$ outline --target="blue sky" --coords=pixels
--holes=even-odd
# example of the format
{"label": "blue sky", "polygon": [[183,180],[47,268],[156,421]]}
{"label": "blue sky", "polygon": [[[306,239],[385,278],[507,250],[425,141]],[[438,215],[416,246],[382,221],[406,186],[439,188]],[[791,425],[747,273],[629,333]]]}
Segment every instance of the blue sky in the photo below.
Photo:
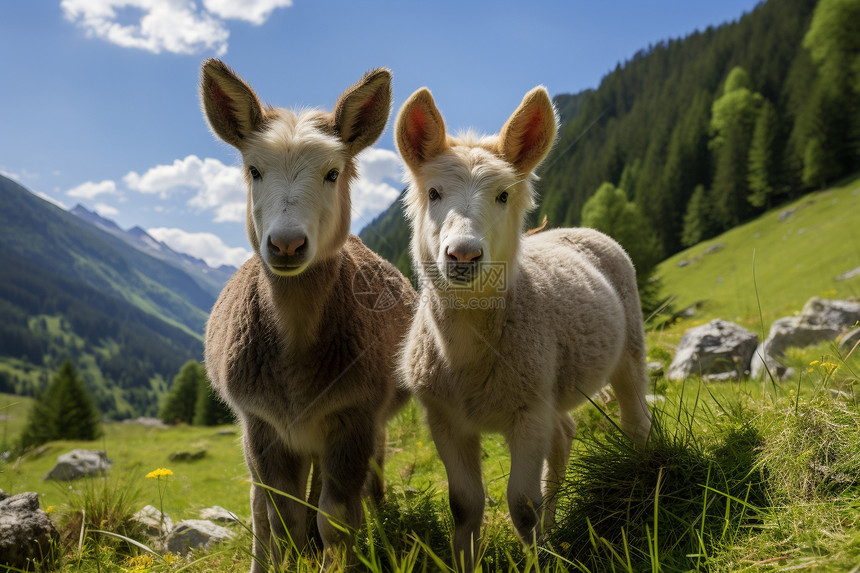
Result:
{"label": "blue sky", "polygon": [[[139,225],[177,249],[202,257],[211,264],[239,264],[250,254],[244,228],[244,197],[237,151],[211,136],[199,110],[197,84],[200,64],[205,57],[219,56],[241,74],[267,103],[284,107],[331,107],[339,94],[370,68],[387,65],[394,73],[394,113],[416,88],[429,86],[450,130],[470,128],[494,134],[530,88],[543,83],[552,95],[596,87],[606,73],[647,45],[736,19],[756,6],[754,0],[555,1],[497,1],[199,0],[8,0],[0,3],[0,172],[46,198],[69,208],[79,202],[126,227]],[[395,199],[402,183],[390,125],[384,136],[361,157],[362,177],[353,189],[353,231],[358,231]]]}

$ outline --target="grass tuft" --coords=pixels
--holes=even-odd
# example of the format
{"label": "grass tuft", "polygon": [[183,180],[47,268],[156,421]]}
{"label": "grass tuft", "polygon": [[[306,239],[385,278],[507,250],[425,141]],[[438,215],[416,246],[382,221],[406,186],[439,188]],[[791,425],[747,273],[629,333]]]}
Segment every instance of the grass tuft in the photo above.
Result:
{"label": "grass tuft", "polygon": [[[104,477],[86,478],[74,482],[67,491],[66,502],[60,510],[58,527],[64,547],[74,551],[79,550],[87,536],[98,535],[89,532],[96,530],[107,530],[126,537],[143,539],[136,530],[131,518],[140,507],[141,489],[137,480],[132,474],[122,479],[112,479]],[[115,542],[107,538],[101,538],[98,543],[110,545]]]}
{"label": "grass tuft", "polygon": [[605,571],[609,565],[621,571],[644,571],[655,567],[663,571],[685,571],[696,568],[716,548],[736,534],[740,527],[748,525],[767,502],[757,451],[763,440],[754,425],[740,415],[731,420],[720,420],[720,432],[702,437],[696,429],[714,414],[697,407],[697,398],[691,407],[681,402],[665,405],[654,412],[652,435],[646,448],[637,448],[618,430],[586,435],[578,439],[580,451],[572,456],[567,480],[560,489],[558,526],[547,537],[552,550],[584,571]]}

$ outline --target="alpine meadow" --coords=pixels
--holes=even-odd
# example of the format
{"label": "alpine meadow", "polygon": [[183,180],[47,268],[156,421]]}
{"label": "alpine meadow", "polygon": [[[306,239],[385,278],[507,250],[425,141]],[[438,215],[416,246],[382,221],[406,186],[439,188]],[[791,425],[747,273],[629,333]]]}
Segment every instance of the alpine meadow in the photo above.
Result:
{"label": "alpine meadow", "polygon": [[[643,47],[606,73],[593,89],[559,94],[532,83],[496,120],[500,135],[483,137],[443,115],[462,117],[482,106],[476,97],[443,106],[432,81],[411,91],[399,85],[397,66],[368,60],[364,77],[341,76],[331,101],[280,93],[250,65],[246,82],[229,67],[233,53],[174,52],[156,57],[196,60],[183,110],[237,149],[233,177],[219,183],[241,187],[241,225],[250,238],[245,266],[192,256],[149,225],[121,227],[105,209],[59,204],[0,165],[0,571],[234,573],[238,571],[503,572],[860,572],[860,52],[860,0],[765,0],[737,18]],[[362,149],[393,132],[406,187],[393,190],[355,239],[346,232],[369,186],[361,179]],[[490,239],[507,246],[504,275],[531,299],[491,285],[503,305],[491,314],[443,307],[440,300],[475,301],[486,294],[472,284],[497,254]],[[158,27],[157,11],[105,0],[114,32],[86,32],[89,43],[121,34],[140,9]],[[543,404],[580,404],[536,420],[518,400],[550,377]],[[635,329],[635,349],[592,351],[603,333]],[[271,41],[261,10],[262,1],[246,5],[243,25]],[[347,394],[366,403],[361,419],[348,417],[342,396],[353,378],[368,381]],[[183,2],[191,13],[213,19],[231,2]],[[544,426],[564,434],[536,464]],[[419,19],[411,19],[407,42],[434,42]],[[612,284],[610,259],[624,262],[624,290],[597,286]],[[272,49],[269,74],[289,74],[290,63]],[[635,379],[637,410],[631,410],[631,383],[600,387],[608,377]],[[299,56],[319,66],[336,54],[312,48]],[[459,432],[480,413],[489,433]],[[275,103],[297,104],[296,113],[262,103],[250,86]],[[557,239],[561,246],[537,258],[528,250]],[[566,271],[564,288],[534,278]],[[441,206],[466,222],[451,233]],[[305,1],[270,3],[300,15]],[[219,297],[234,296],[230,313],[216,310]],[[473,225],[474,244],[451,246]],[[276,195],[292,184],[299,189],[279,203]],[[563,67],[568,53],[545,55]],[[151,178],[169,180],[167,164]],[[89,1],[63,0],[68,11]],[[104,196],[126,199],[108,185]],[[593,301],[580,310],[571,300]]]}

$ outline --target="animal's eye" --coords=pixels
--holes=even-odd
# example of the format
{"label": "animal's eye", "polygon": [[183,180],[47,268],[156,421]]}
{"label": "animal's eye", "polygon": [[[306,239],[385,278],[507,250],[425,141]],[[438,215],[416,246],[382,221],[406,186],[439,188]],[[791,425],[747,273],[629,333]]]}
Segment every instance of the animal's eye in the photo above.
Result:
{"label": "animal's eye", "polygon": [[333,168],[326,174],[325,179],[330,182],[335,182],[337,179],[339,175],[339,171],[338,170]]}
{"label": "animal's eye", "polygon": [[503,191],[502,193],[498,195],[497,200],[501,203],[506,203],[508,198],[508,193],[507,191]]}
{"label": "animal's eye", "polygon": [[430,188],[428,195],[429,195],[429,199],[432,201],[436,201],[437,200],[441,197],[439,193],[436,188]]}
{"label": "animal's eye", "polygon": [[262,176],[255,166],[250,166],[249,165],[248,170],[252,178],[255,180],[261,179]]}

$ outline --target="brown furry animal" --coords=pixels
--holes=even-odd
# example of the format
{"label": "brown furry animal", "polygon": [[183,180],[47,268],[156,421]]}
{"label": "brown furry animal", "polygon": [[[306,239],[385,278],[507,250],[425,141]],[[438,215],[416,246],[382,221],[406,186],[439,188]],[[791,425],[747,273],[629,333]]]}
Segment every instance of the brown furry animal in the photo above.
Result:
{"label": "brown furry animal", "polygon": [[333,113],[262,107],[254,91],[220,60],[210,59],[202,65],[201,100],[212,131],[241,152],[248,186],[247,232],[255,253],[225,286],[211,313],[206,332],[205,353],[207,372],[216,391],[235,410],[242,427],[245,458],[253,479],[251,502],[254,537],[252,573],[266,570],[268,563],[281,564],[285,546],[301,549],[307,541],[307,508],[301,503],[271,492],[259,483],[304,501],[312,462],[322,477],[317,525],[327,551],[350,542],[324,513],[355,529],[361,521],[360,495],[363,488],[378,501],[382,494],[381,472],[386,420],[409,396],[396,388],[393,374],[395,350],[410,322],[415,294],[406,278],[348,233],[350,217],[350,183],[356,174],[356,154],[376,140],[383,131],[390,109],[390,73],[384,69],[374,69],[340,96]]}
{"label": "brown furry animal", "polygon": [[612,238],[590,229],[562,229],[522,234],[525,214],[534,207],[533,171],[551,150],[556,134],[556,116],[545,88],[530,91],[496,137],[450,136],[427,88],[414,93],[399,112],[395,129],[396,142],[411,177],[404,201],[413,232],[410,252],[422,283],[420,302],[401,356],[400,373],[426,409],[431,432],[448,475],[450,504],[455,523],[453,546],[459,567],[472,570],[485,500],[482,482],[480,433],[497,431],[505,437],[511,452],[511,472],[506,493],[514,527],[524,542],[533,544],[554,521],[555,494],[565,472],[576,425],[568,412],[610,383],[620,404],[622,429],[636,442],[643,445],[650,431],[650,418],[645,401],[647,382],[643,325],[634,271],[630,258]]}

